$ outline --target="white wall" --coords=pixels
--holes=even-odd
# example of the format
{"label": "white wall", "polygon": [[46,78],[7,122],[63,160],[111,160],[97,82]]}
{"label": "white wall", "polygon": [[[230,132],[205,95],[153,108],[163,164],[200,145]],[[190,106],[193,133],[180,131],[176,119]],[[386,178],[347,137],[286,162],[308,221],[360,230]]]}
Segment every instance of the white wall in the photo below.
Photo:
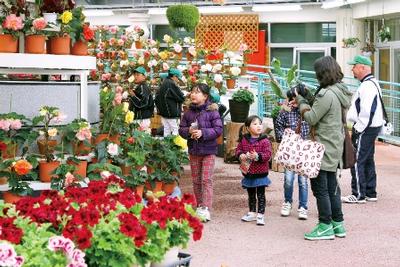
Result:
{"label": "white wall", "polygon": [[400,16],[400,0],[367,0],[367,1],[352,6],[353,10],[353,15],[354,19],[364,19],[362,18],[381,16],[384,14],[387,15]]}

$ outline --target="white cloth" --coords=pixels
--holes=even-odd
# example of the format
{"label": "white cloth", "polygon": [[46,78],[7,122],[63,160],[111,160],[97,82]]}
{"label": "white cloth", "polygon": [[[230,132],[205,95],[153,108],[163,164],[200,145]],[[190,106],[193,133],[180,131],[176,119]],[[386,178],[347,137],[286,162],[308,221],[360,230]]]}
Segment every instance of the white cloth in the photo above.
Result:
{"label": "white cloth", "polygon": [[[381,102],[379,98],[378,91],[379,89],[379,94],[381,94],[381,90],[377,81],[373,78],[366,78],[360,85],[357,91],[354,93],[351,106],[347,114],[347,121],[354,123],[354,127],[357,132],[363,132],[368,125],[370,118],[370,114],[374,99],[376,98],[377,104],[374,116],[371,123],[368,127],[381,127],[384,123],[382,107]],[[360,108],[360,113],[357,112],[356,102],[359,102]]]}
{"label": "white cloth", "polygon": [[175,118],[167,118],[161,117],[161,120],[164,127],[164,137],[171,135],[178,135],[179,125],[179,119]]}

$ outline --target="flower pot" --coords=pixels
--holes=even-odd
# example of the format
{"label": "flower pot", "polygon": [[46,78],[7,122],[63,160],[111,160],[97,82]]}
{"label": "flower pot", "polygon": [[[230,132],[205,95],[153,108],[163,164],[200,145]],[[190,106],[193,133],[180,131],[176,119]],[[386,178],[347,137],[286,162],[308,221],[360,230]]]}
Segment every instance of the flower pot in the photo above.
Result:
{"label": "flower pot", "polygon": [[137,195],[138,194],[141,198],[143,197],[144,185],[139,185],[135,187],[135,191]]}
{"label": "flower pot", "polygon": [[217,83],[216,81],[215,86],[217,89],[221,89],[222,87],[222,82]]}
{"label": "flower pot", "polygon": [[22,198],[23,197],[16,194],[14,194],[8,191],[1,193],[3,194],[3,198],[5,203],[9,203],[14,204]]}
{"label": "flower pot", "polygon": [[85,145],[83,141],[78,141],[80,142],[72,142],[72,146],[73,154],[77,156],[82,155],[88,155],[91,151],[92,150],[90,146]]}
{"label": "flower pot", "polygon": [[46,52],[45,46],[46,42],[46,37],[43,35],[28,35],[30,36],[25,36],[25,53],[36,54],[45,54]]}
{"label": "flower pot", "polygon": [[121,138],[120,134],[116,134],[116,135],[109,136],[109,141],[118,145],[120,145],[120,136]]}
{"label": "flower pot", "polygon": [[57,169],[61,162],[57,161],[48,162],[44,161],[40,161],[39,164],[39,175],[40,181],[44,182],[48,182],[47,183],[51,181],[53,175],[52,172],[56,169]]}
{"label": "flower pot", "polygon": [[68,165],[72,165],[76,167],[76,169],[73,173],[73,175],[79,175],[80,177],[85,178],[87,175],[87,168],[88,162],[84,160],[81,160],[78,164],[70,160],[68,160],[67,163]]}
{"label": "flower pot", "polygon": [[42,139],[38,139],[40,140],[37,140],[37,143],[39,151],[40,154],[44,155],[48,153],[53,153],[55,148],[57,144],[57,141],[55,140],[49,140],[46,147],[46,140]]}
{"label": "flower pot", "polygon": [[175,56],[175,57],[177,60],[181,60],[182,58],[182,52],[178,53],[174,52]]}
{"label": "flower pot", "polygon": [[162,189],[163,183],[160,181],[156,181],[155,180],[154,185],[153,187],[152,183],[147,181],[145,184],[146,189],[151,191],[155,193],[155,192],[159,192],[163,190]]}
{"label": "flower pot", "polygon": [[186,56],[187,61],[193,61],[194,58],[193,55],[188,52],[187,51]]}
{"label": "flower pot", "polygon": [[247,74],[247,67],[243,66],[239,68],[241,69],[241,71],[240,75],[242,75],[242,76]]}
{"label": "flower pot", "polygon": [[18,51],[18,39],[14,39],[14,37],[10,34],[0,34],[0,52],[5,53],[17,53]]}
{"label": "flower pot", "polygon": [[94,143],[96,145],[100,143],[105,140],[108,140],[109,139],[109,135],[106,133],[100,133],[102,134],[98,134],[95,138]]}
{"label": "flower pot", "polygon": [[226,81],[227,89],[234,89],[236,84],[236,79],[227,79]]}
{"label": "flower pot", "polygon": [[64,36],[62,37],[52,37],[50,40],[50,46],[51,54],[64,55],[69,55],[70,53],[70,44],[71,40],[70,36]]}
{"label": "flower pot", "polygon": [[250,105],[248,103],[242,102],[237,102],[231,99],[229,101],[229,107],[231,116],[231,120],[232,122],[236,122],[243,123],[246,119],[248,117]]}
{"label": "flower pot", "polygon": [[15,158],[17,154],[18,148],[18,144],[14,143],[10,143],[12,144],[8,144],[5,150],[2,151],[2,158],[4,159]]}
{"label": "flower pot", "polygon": [[123,175],[126,176],[130,175],[131,174],[132,166],[120,165],[121,170]]}
{"label": "flower pot", "polygon": [[149,166],[146,166],[147,172],[147,174],[151,174],[154,173],[154,168]]}
{"label": "flower pot", "polygon": [[143,47],[142,42],[140,41],[135,41],[135,45],[136,49],[142,49]]}
{"label": "flower pot", "polygon": [[163,260],[159,263],[153,263],[152,262],[151,267],[164,267],[173,266],[173,265],[178,259],[179,249],[180,248],[176,246],[169,249],[164,256]]}
{"label": "flower pot", "polygon": [[0,185],[3,185],[8,183],[8,178],[6,177],[0,177]]}
{"label": "flower pot", "polygon": [[50,23],[57,24],[57,13],[43,13],[43,17],[47,23]]}
{"label": "flower pot", "polygon": [[176,186],[176,182],[175,181],[171,183],[164,183],[162,187],[162,191],[163,191],[168,195],[172,194],[173,193]]}
{"label": "flower pot", "polygon": [[86,42],[79,40],[75,42],[71,49],[71,53],[72,55],[83,56],[87,56],[88,54],[88,46],[87,42]]}

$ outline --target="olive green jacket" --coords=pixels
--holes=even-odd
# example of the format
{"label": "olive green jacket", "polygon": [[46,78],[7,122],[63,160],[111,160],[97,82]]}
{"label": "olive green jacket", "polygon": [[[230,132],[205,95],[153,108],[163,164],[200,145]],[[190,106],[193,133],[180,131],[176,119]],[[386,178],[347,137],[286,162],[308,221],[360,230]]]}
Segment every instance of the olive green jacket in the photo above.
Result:
{"label": "olive green jacket", "polygon": [[[299,95],[296,98],[297,103],[299,104],[300,112],[304,114],[304,120],[315,129],[315,140],[325,145],[325,151],[321,166],[321,170],[335,172],[340,165],[341,167],[344,139],[344,131],[341,114],[342,114],[341,110],[343,106],[346,110],[350,107],[352,94],[343,83],[337,83],[337,84],[321,89],[315,97],[312,106],[308,105],[310,101]],[[310,111],[304,111],[308,109]]]}

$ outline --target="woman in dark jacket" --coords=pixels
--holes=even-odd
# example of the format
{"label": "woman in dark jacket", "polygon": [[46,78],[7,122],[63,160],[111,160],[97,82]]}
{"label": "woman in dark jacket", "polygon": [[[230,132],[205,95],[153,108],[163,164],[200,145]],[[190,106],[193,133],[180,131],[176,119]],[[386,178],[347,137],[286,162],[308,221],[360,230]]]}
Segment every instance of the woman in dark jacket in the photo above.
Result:
{"label": "woman in dark jacket", "polygon": [[189,110],[184,115],[180,124],[179,134],[184,138],[188,140],[189,153],[194,192],[197,203],[197,213],[205,221],[210,221],[210,214],[209,210],[212,205],[212,176],[215,163],[215,155],[217,151],[217,139],[222,133],[222,121],[218,112],[218,106],[211,103],[209,99],[210,95],[210,88],[205,84],[199,84],[193,87],[190,95],[191,103]]}

